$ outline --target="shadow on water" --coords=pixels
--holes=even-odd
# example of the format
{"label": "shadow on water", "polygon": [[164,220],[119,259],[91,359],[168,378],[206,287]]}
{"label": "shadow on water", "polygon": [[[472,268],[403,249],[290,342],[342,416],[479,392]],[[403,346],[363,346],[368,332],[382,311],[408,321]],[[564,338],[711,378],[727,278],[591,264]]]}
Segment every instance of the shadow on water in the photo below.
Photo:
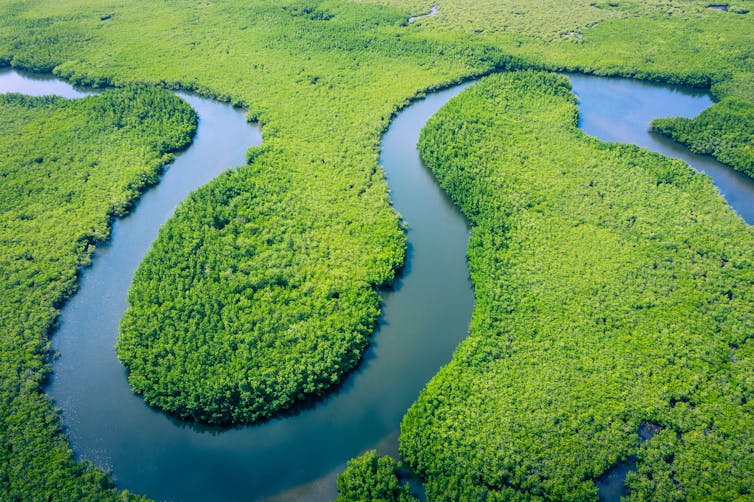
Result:
{"label": "shadow on water", "polygon": [[50,74],[42,74],[32,73],[7,67],[0,67],[0,93],[17,93],[34,96],[54,95],[72,99],[84,97],[95,94],[99,91],[93,90],[71,85],[67,82],[61,80]]}
{"label": "shadow on water", "polygon": [[[597,481],[598,495],[601,502],[619,502],[621,497],[629,495],[625,482],[628,473],[636,470],[636,457],[632,456],[617,464],[604,473]],[[638,429],[637,434],[640,444],[650,440],[662,429],[659,425],[649,422],[643,422]]]}

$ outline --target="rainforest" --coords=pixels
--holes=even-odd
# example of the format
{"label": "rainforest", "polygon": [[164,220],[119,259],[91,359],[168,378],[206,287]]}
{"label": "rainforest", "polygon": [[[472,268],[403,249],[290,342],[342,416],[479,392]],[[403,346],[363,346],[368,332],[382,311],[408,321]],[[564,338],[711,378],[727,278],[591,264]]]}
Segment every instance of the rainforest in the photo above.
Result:
{"label": "rainforest", "polygon": [[[156,496],[118,482],[118,470],[78,451],[65,432],[69,424],[48,394],[58,316],[107,242],[113,221],[137,210],[139,197],[192,141],[200,118],[174,91],[188,91],[235,106],[261,127],[264,143],[249,149],[245,161],[195,189],[167,220],[133,277],[117,342],[112,344],[133,392],[150,408],[175,423],[221,438],[230,431],[289,421],[349,390],[352,376],[368,366],[384,311],[383,299],[412,273],[414,222],[397,213],[380,159],[381,137],[399,111],[441,88],[485,77],[437,112],[420,137],[420,156],[469,225],[468,264],[476,301],[468,331],[454,328],[462,342],[405,412],[393,460],[371,450],[340,459],[339,500],[412,500],[597,499],[596,480],[617,463],[635,458],[623,495],[633,499],[744,499],[754,496],[754,417],[752,410],[752,230],[727,205],[710,180],[684,164],[633,146],[601,142],[580,132],[577,100],[562,72],[624,77],[705,90],[715,103],[696,117],[658,118],[646,127],[749,176],[754,174],[754,1],[742,0],[722,6],[696,0],[615,1],[423,0],[223,1],[15,0],[0,2],[0,67],[44,73],[102,93],[78,99],[0,95],[1,343],[0,500],[107,499]],[[636,431],[649,425],[658,433],[641,443]]]}
{"label": "rainforest", "polygon": [[[405,460],[427,479],[430,499],[512,499],[525,493],[551,499],[595,498],[594,479],[618,460],[637,454],[642,468],[629,479],[630,494],[638,499],[734,498],[751,493],[752,485],[746,474],[754,467],[748,433],[751,416],[747,404],[752,392],[750,362],[738,358],[738,350],[750,351],[752,305],[747,286],[753,279],[749,249],[754,233],[725,205],[708,180],[679,163],[629,145],[602,143],[586,136],[576,128],[577,110],[566,79],[547,73],[512,72],[488,78],[447,105],[428,124],[419,143],[422,156],[443,187],[473,223],[468,261],[477,296],[470,335],[459,347],[452,361],[430,382],[402,423],[401,447]],[[656,424],[661,431],[639,448],[638,429],[644,423]],[[707,484],[706,475],[720,484]]]}

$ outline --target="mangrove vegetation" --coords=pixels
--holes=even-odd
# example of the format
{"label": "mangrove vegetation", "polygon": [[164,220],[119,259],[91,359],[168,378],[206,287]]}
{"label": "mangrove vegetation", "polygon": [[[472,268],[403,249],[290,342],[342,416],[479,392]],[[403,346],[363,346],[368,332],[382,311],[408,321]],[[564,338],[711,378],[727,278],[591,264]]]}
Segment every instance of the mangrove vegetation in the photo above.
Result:
{"label": "mangrove vegetation", "polygon": [[749,176],[754,178],[754,103],[735,97],[727,97],[716,105],[704,111],[695,119],[675,118],[656,119],[651,123],[654,129],[686,145],[694,152],[713,156],[722,162]]}
{"label": "mangrove vegetation", "polygon": [[[292,0],[206,1],[18,0],[0,4],[0,65],[50,72],[73,82],[100,87],[139,84],[192,91],[245,107],[262,126],[266,146],[249,151],[248,162],[192,194],[163,229],[136,276],[118,347],[132,386],[151,404],[188,419],[214,423],[254,422],[326,392],[359,362],[380,313],[378,289],[392,282],[405,259],[406,239],[378,163],[379,138],[395,112],[426,91],[491,72],[516,69],[566,70],[708,87],[719,102],[695,122],[658,122],[655,127],[742,170],[750,161],[754,79],[754,1],[738,0],[722,12],[701,1],[600,1],[442,0],[436,14],[408,24],[408,16],[431,11],[432,0]],[[750,389],[747,349],[750,232],[722,204],[707,180],[680,165],[635,149],[586,140],[574,127],[574,101],[562,79],[527,74],[492,81],[464,98],[470,109],[447,111],[470,124],[460,136],[445,122],[426,133],[423,150],[445,187],[476,226],[469,258],[479,299],[470,339],[406,417],[403,447],[409,461],[430,481],[430,497],[459,498],[484,491],[493,495],[594,496],[593,479],[618,460],[633,453],[642,456],[630,483],[637,494],[705,496],[719,489],[721,496],[743,496],[751,488],[750,419],[742,400]],[[141,88],[125,91],[158,101],[148,109],[99,120],[60,119],[53,127],[21,126],[0,137],[0,151],[15,152],[3,166],[4,244],[2,364],[4,401],[0,411],[0,498],[44,499],[64,492],[81,499],[107,479],[74,463],[53,408],[39,390],[49,370],[47,344],[57,309],[75,288],[76,271],[106,234],[110,218],[125,211],[142,186],[154,182],[168,152],[187,143],[194,125],[189,111],[170,123],[149,114],[182,109],[172,97]],[[9,98],[2,120],[46,120],[118,97],[117,91],[76,105],[53,99]],[[633,433],[643,419],[663,424],[664,431],[638,451]],[[487,100],[519,95],[521,110],[490,110]],[[460,142],[429,149],[434,134]],[[19,131],[35,129],[42,141],[34,144]],[[506,123],[505,138],[490,131],[497,120]],[[464,458],[466,469],[454,470],[453,458]],[[92,130],[109,123],[118,133]],[[541,430],[543,442],[523,434]],[[48,251],[61,254],[39,265]],[[472,136],[484,147],[467,148]],[[63,163],[76,169],[56,174]]]}
{"label": "mangrove vegetation", "polygon": [[190,144],[198,119],[187,103],[166,91],[144,87],[131,87],[73,101],[54,97],[30,97],[14,94],[0,95],[0,234],[0,290],[3,296],[0,305],[1,348],[0,367],[1,418],[0,427],[0,497],[4,500],[24,500],[44,498],[48,495],[70,500],[115,497],[111,482],[100,470],[75,462],[58,417],[41,388],[49,374],[49,333],[65,300],[75,292],[79,269],[88,264],[95,245],[108,240],[111,218],[125,214],[139,194],[158,179],[159,174],[172,157],[171,153]]}
{"label": "mangrove vegetation", "polygon": [[379,456],[375,450],[370,450],[358,457],[350,460],[344,472],[338,475],[337,482],[339,496],[334,501],[336,502],[380,501],[391,502],[415,502],[419,500],[412,495],[408,483],[400,484],[400,464],[388,456]]}
{"label": "mangrove vegetation", "polygon": [[[600,2],[588,0],[556,1],[486,0],[471,2],[460,0],[444,0],[435,15],[418,21],[424,30],[462,31],[530,62],[552,70],[578,71],[600,75],[621,76],[711,89],[714,98],[719,101],[695,121],[677,120],[657,123],[656,128],[700,153],[708,153],[750,176],[754,174],[752,166],[752,124],[754,113],[754,1],[746,0],[725,4],[725,9],[711,9],[709,2],[689,0],[671,2],[627,0]],[[383,2],[420,11],[433,1],[383,0]]]}
{"label": "mangrove vegetation", "polygon": [[[419,144],[422,158],[473,225],[468,254],[477,299],[469,335],[450,361],[427,386],[401,423],[401,452],[408,465],[426,479],[429,500],[597,499],[594,481],[616,463],[635,455],[638,469],[627,480],[632,500],[674,500],[747,497],[754,493],[754,440],[752,331],[754,316],[754,264],[751,253],[754,232],[726,206],[708,178],[683,164],[629,145],[602,143],[577,129],[577,107],[567,79],[550,73],[516,72],[489,77],[455,98],[428,122]],[[660,431],[641,445],[637,431],[648,422]]]}

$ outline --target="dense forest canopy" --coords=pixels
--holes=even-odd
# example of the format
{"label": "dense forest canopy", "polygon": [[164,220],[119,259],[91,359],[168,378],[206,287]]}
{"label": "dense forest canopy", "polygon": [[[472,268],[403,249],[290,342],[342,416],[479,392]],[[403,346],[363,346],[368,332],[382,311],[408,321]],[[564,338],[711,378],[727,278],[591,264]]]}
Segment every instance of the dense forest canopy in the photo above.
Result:
{"label": "dense forest canopy", "polygon": [[[694,146],[710,134],[733,138],[731,146],[710,152],[733,165],[750,140],[726,127],[731,99],[750,121],[754,90],[754,26],[751,0],[738,0],[724,12],[707,8],[708,2],[689,0],[671,2],[627,0],[608,2],[439,1],[437,14],[408,24],[408,16],[428,12],[433,2],[397,0],[303,2],[299,0],[208,1],[20,0],[0,4],[0,64],[54,73],[75,82],[99,86],[138,83],[188,89],[248,107],[250,118],[261,122],[266,146],[249,151],[249,164],[215,181],[189,198],[165,228],[139,272],[131,297],[133,308],[124,320],[120,355],[131,370],[132,385],[152,403],[185,417],[212,422],[251,421],[266,417],[302,398],[322,393],[357,363],[380,312],[376,289],[391,281],[404,260],[405,239],[377,162],[379,137],[396,110],[427,90],[497,70],[526,68],[566,69],[710,87],[720,103],[678,138]],[[93,486],[91,479],[61,468],[71,457],[60,435],[36,443],[38,461],[27,469],[29,451],[12,447],[6,438],[42,437],[59,423],[38,387],[49,366],[42,355],[27,359],[25,341],[3,334],[3,359],[18,361],[17,370],[3,382],[10,389],[29,384],[21,401],[34,404],[33,416],[15,405],[2,406],[3,424],[25,424],[3,435],[0,488],[11,497],[50,495],[49,472],[71,486]],[[20,331],[33,333],[36,354],[41,354],[55,313],[44,300],[27,299],[46,314]],[[28,307],[8,321],[23,327]],[[75,249],[67,257],[75,269],[80,260]],[[196,379],[201,371],[211,376],[206,385]],[[46,282],[38,280],[32,288],[43,292]],[[180,370],[165,380],[169,366]],[[196,351],[196,334],[205,350]],[[108,234],[99,228],[95,241]]]}
{"label": "dense forest canopy", "polygon": [[[596,499],[595,479],[619,461],[636,455],[639,469],[627,478],[631,497],[637,500],[736,498],[753,494],[754,415],[750,398],[754,391],[753,370],[754,287],[753,232],[724,202],[709,179],[683,164],[632,146],[599,142],[578,130],[575,100],[566,78],[547,73],[515,72],[487,78],[455,98],[428,122],[419,144],[422,158],[473,225],[468,259],[477,298],[469,336],[458,348],[451,363],[438,373],[406,415],[402,424],[401,451],[407,463],[427,480],[428,497],[433,500]],[[643,422],[654,424],[661,432],[640,446],[638,431]]]}
{"label": "dense forest canopy", "polygon": [[400,477],[400,464],[388,456],[378,456],[375,450],[370,450],[360,456],[349,461],[345,471],[338,476],[337,481],[339,495],[334,502],[343,502],[380,500],[387,502],[414,502],[418,500],[411,494],[408,483],[401,484]]}

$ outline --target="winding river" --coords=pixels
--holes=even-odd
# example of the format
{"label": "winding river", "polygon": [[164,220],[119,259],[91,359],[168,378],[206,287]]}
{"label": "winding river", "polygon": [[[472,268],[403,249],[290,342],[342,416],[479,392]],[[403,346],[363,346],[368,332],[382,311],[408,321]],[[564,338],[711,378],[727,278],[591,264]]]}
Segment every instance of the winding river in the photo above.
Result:
{"label": "winding river", "polygon": [[[98,249],[91,266],[83,272],[77,294],[64,306],[52,345],[59,354],[48,392],[62,410],[67,432],[76,455],[112,471],[118,486],[161,500],[251,500],[271,497],[278,500],[329,500],[335,495],[334,478],[348,459],[369,448],[396,455],[399,420],[425,384],[450,357],[455,347],[466,335],[473,305],[473,293],[464,259],[469,227],[420,162],[415,146],[425,121],[466,84],[434,93],[401,111],[383,137],[381,159],[391,190],[394,205],[410,225],[406,268],[391,290],[382,292],[383,316],[362,364],[336,393],[295,416],[273,420],[261,425],[225,429],[202,427],[175,420],[151,408],[131,392],[113,348],[132,275],[157,234],[158,229],[185,196],[226,169],[243,163],[246,149],[262,141],[258,130],[248,125],[241,110],[191,95],[181,94],[200,114],[199,130],[192,146],[178,156],[156,187],[144,194],[131,215],[115,222],[111,243]],[[749,223],[754,222],[754,183],[708,158],[689,154],[685,149],[646,132],[648,119],[664,116],[694,116],[711,103],[706,94],[626,80],[570,76],[581,102],[583,130],[609,141],[633,142],[683,159],[714,177],[724,196]],[[0,70],[0,91],[80,97],[86,93],[56,79]]]}
{"label": "winding river", "polygon": [[705,91],[618,78],[609,78],[579,75],[569,75],[575,93],[579,99],[580,127],[586,133],[605,141],[629,143],[684,161],[695,169],[710,176],[721,194],[732,208],[749,224],[754,224],[754,180],[720,163],[710,156],[694,154],[674,141],[657,133],[648,131],[648,125],[653,118],[672,117],[693,117],[712,104],[709,94]]}

